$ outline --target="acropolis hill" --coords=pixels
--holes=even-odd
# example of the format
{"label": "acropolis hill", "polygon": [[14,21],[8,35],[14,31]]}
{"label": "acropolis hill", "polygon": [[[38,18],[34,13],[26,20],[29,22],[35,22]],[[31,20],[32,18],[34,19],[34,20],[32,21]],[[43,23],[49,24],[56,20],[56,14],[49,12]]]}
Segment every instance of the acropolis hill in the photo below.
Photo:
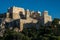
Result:
{"label": "acropolis hill", "polygon": [[13,6],[13,7],[8,8],[8,11],[6,13],[2,14],[0,14],[0,26],[3,28],[7,28],[14,29],[16,31],[22,31],[24,27],[25,28],[30,27],[33,25],[33,26],[36,25],[34,26],[38,28],[39,25],[48,26],[52,25],[51,24],[52,19],[50,15],[48,15],[48,11],[44,11],[42,12],[38,11],[34,12],[36,11],[31,11],[28,9],[26,10],[23,8]]}

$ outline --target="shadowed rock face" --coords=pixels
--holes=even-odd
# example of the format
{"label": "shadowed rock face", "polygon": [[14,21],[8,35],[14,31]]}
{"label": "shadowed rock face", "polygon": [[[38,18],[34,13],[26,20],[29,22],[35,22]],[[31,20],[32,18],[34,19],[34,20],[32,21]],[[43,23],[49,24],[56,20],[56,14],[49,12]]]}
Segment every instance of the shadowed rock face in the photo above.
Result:
{"label": "shadowed rock face", "polygon": [[18,20],[14,20],[10,22],[5,22],[5,27],[8,28],[12,27],[15,28],[15,27],[19,28],[20,26],[20,19],[16,19]]}
{"label": "shadowed rock face", "polygon": [[0,14],[0,18],[6,18],[6,13],[2,13],[4,14]]}

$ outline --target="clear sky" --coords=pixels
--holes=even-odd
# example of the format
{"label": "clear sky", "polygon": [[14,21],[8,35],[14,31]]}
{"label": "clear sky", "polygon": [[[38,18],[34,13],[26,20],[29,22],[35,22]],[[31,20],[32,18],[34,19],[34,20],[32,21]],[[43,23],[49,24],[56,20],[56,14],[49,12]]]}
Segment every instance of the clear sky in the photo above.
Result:
{"label": "clear sky", "polygon": [[26,9],[38,11],[38,10],[42,12],[42,11],[46,10],[49,11],[49,15],[50,15],[54,18],[60,18],[60,0],[0,0],[0,13],[3,13],[8,11],[6,10],[10,7],[14,6],[21,7]]}

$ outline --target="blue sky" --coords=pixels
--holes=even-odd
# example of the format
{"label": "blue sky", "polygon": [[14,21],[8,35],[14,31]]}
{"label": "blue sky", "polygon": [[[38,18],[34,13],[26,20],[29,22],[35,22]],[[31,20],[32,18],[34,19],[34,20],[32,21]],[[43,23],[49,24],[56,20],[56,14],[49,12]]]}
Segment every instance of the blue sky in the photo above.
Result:
{"label": "blue sky", "polygon": [[0,13],[3,13],[8,11],[6,10],[10,7],[14,6],[21,7],[26,9],[38,11],[38,10],[42,12],[45,10],[49,11],[49,15],[50,15],[54,18],[60,18],[60,0],[0,0]]}

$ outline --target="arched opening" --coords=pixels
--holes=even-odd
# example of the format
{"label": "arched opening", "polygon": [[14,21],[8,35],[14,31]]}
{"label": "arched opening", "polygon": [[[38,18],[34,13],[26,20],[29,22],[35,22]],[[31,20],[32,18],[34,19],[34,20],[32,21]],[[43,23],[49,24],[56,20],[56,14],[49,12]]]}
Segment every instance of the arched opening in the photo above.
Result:
{"label": "arched opening", "polygon": [[19,14],[21,19],[25,19],[25,15],[23,15],[23,12],[20,12]]}

